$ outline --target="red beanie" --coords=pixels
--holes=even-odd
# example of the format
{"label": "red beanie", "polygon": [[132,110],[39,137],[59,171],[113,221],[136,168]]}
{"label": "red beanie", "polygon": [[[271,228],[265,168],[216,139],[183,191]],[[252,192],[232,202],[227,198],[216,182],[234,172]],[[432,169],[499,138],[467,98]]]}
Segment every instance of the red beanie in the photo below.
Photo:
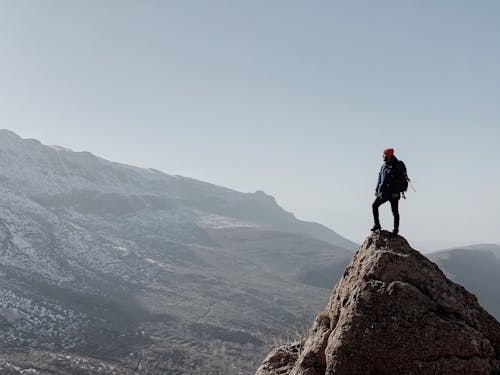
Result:
{"label": "red beanie", "polygon": [[383,154],[386,155],[390,156],[394,155],[394,149],[392,148],[386,148],[388,149],[384,149]]}

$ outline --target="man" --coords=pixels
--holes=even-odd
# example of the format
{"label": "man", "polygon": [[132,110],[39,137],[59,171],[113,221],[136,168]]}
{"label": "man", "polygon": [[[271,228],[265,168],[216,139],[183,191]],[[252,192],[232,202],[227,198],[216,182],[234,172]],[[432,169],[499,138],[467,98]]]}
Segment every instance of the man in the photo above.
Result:
{"label": "man", "polygon": [[381,230],[381,226],[379,220],[379,206],[388,201],[390,202],[392,211],[394,218],[394,228],[392,232],[393,237],[399,233],[399,216],[398,205],[402,184],[403,176],[403,172],[397,158],[394,154],[394,149],[390,148],[384,150],[383,155],[384,164],[383,164],[379,173],[377,186],[375,193],[376,198],[372,205],[373,215],[375,223],[371,231]]}

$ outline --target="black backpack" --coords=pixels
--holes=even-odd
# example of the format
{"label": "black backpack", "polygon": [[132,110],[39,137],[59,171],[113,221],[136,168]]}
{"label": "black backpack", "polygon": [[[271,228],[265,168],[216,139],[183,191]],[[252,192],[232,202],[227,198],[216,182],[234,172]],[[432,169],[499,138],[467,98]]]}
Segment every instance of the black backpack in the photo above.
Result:
{"label": "black backpack", "polygon": [[400,192],[404,193],[408,190],[408,186],[410,180],[408,176],[406,167],[404,162],[400,160],[398,160],[398,165],[397,169],[399,173],[398,172],[398,176],[401,180],[401,188]]}
{"label": "black backpack", "polygon": [[395,167],[392,171],[392,177],[393,181],[399,180],[397,182],[399,183],[400,189],[397,193],[402,193],[404,199],[405,197],[404,193],[408,190],[409,182],[410,180],[408,176],[406,167],[404,162],[400,160],[399,159]]}

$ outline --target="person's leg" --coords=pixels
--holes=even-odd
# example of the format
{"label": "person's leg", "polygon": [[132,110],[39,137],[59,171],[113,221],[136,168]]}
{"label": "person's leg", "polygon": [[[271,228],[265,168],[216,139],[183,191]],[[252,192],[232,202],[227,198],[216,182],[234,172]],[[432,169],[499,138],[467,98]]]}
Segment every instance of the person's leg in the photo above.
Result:
{"label": "person's leg", "polygon": [[376,198],[372,205],[372,209],[374,221],[374,228],[373,226],[372,230],[382,229],[381,228],[379,220],[379,212],[378,207],[379,209],[380,205],[384,203],[385,201],[377,197]]}
{"label": "person's leg", "polygon": [[400,220],[399,212],[398,208],[399,198],[393,199],[395,198],[391,198],[390,202],[391,204],[391,208],[394,218],[394,227],[393,234],[397,234],[399,230],[399,226]]}

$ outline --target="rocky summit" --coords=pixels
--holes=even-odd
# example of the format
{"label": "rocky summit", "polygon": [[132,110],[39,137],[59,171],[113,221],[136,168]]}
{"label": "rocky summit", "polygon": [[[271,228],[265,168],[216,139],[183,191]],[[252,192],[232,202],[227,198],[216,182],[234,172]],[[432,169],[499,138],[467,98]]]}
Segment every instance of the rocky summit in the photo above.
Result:
{"label": "rocky summit", "polygon": [[407,241],[401,236],[392,237],[388,231],[379,231],[368,237],[353,257],[342,278],[336,286],[324,311],[319,313],[306,338],[272,350],[258,369],[256,375],[382,374],[469,374],[500,374],[500,323],[480,306],[475,296],[459,285],[449,280],[439,268],[419,252],[411,248]]}

